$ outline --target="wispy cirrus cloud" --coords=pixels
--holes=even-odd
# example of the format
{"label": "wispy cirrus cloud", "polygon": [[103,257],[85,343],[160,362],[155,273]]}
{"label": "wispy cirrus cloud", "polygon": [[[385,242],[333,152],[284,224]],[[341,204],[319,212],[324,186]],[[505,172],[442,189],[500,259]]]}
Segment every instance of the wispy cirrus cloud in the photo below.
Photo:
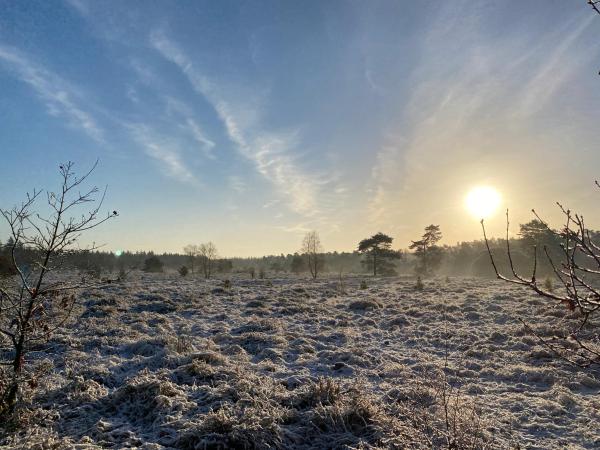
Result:
{"label": "wispy cirrus cloud", "polygon": [[[93,115],[81,105],[87,102],[80,90],[56,74],[29,58],[16,48],[0,45],[0,61],[16,78],[30,86],[37,95],[44,103],[50,115],[65,118],[70,126],[83,132],[98,143],[106,144],[104,132]],[[146,155],[159,162],[161,169],[166,175],[184,183],[201,185],[182,156],[181,147],[177,134],[167,137],[155,130],[150,122],[140,123],[131,123],[121,118],[113,124],[125,129],[135,143],[141,147]],[[178,111],[183,118],[183,122],[177,122],[176,126],[183,129],[200,147],[207,158],[215,159],[211,151],[215,144],[207,138],[189,110],[180,104]],[[171,101],[171,109],[174,101]]]}
{"label": "wispy cirrus cloud", "polygon": [[72,7],[82,15],[87,16],[90,12],[89,4],[84,0],[66,0],[66,3],[70,5]]}
{"label": "wispy cirrus cloud", "polygon": [[214,140],[213,142],[202,128],[195,117],[190,107],[182,101],[170,96],[166,96],[166,105],[167,115],[176,115],[178,119],[184,119],[178,122],[179,128],[186,132],[199,146],[206,158],[213,160],[216,159],[216,155],[212,152],[215,146]]}
{"label": "wispy cirrus cloud", "polygon": [[232,175],[228,177],[228,184],[230,189],[239,194],[241,194],[245,192],[247,188],[247,185],[241,177],[234,175]]}
{"label": "wispy cirrus cloud", "polygon": [[192,118],[188,117],[185,122],[186,129],[188,130],[194,139],[201,147],[206,157],[210,159],[215,159],[216,157],[212,151],[215,146],[215,143],[207,137],[204,132],[201,128],[199,124]]}
{"label": "wispy cirrus cloud", "polygon": [[61,77],[32,60],[15,48],[0,44],[0,62],[18,79],[30,86],[45,104],[49,114],[66,118],[71,126],[82,131],[96,141],[102,143],[104,139],[104,132],[93,116],[80,105],[86,101],[80,92]]}
{"label": "wispy cirrus cloud", "polygon": [[181,182],[198,186],[200,183],[186,164],[183,159],[176,143],[168,138],[159,135],[149,126],[142,124],[127,124],[126,126],[135,142],[142,147],[146,154],[158,162],[163,172],[167,175]]}
{"label": "wispy cirrus cloud", "polygon": [[260,123],[260,111],[256,102],[248,99],[232,99],[218,86],[203,74],[179,46],[162,32],[153,32],[150,37],[150,43],[163,57],[177,66],[188,79],[195,91],[209,101],[223,124],[229,138],[236,146],[239,153],[249,160],[253,162],[258,172],[275,186],[279,192],[288,198],[290,207],[295,211],[307,215],[315,215],[318,211],[319,186],[327,182],[302,171],[297,156],[293,156],[298,144],[298,134],[296,130],[285,132],[274,132],[263,128]]}
{"label": "wispy cirrus cloud", "polygon": [[[543,54],[549,55],[538,66],[536,70],[522,90],[522,99],[520,103],[520,111],[522,115],[532,114],[543,108],[547,103],[569,79],[581,65],[581,55],[573,58],[568,53],[597,17],[590,15],[586,19],[579,22],[570,22],[557,33],[553,33],[550,37],[551,46],[544,46]],[[594,52],[589,52],[591,57]],[[564,63],[569,60],[569,64]]]}
{"label": "wispy cirrus cloud", "polygon": [[[526,177],[530,180],[539,174],[527,173],[551,139],[536,134],[536,130],[545,119],[539,117],[560,108],[560,97],[566,87],[574,87],[578,69],[596,53],[571,52],[595,17],[588,17],[568,22],[560,29],[547,31],[541,36],[524,29],[490,40],[485,32],[485,17],[477,11],[470,13],[468,3],[461,9],[453,4],[442,9],[429,26],[429,32],[422,41],[421,58],[413,73],[412,95],[404,111],[405,122],[401,136],[392,132],[377,152],[369,184],[371,221],[378,223],[411,223],[417,216],[422,223],[450,216],[460,218],[460,211],[447,212],[452,208],[461,208],[459,195],[470,183],[487,182],[504,183],[507,195]],[[554,131],[545,129],[548,136]]]}

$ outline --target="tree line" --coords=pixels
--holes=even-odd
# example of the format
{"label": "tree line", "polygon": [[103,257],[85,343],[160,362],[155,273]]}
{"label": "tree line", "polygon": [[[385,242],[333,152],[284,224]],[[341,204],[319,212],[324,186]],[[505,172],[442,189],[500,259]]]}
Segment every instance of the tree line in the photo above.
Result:
{"label": "tree line", "polygon": [[[489,277],[494,277],[484,240],[461,242],[454,245],[440,245],[442,234],[440,225],[427,225],[419,238],[411,241],[405,249],[393,249],[393,237],[381,232],[359,241],[353,252],[326,252],[318,232],[313,230],[305,234],[296,253],[246,258],[220,258],[216,245],[212,242],[186,245],[180,253],[129,252],[125,251],[117,254],[96,249],[85,251],[74,251],[64,256],[63,267],[73,269],[85,274],[95,276],[124,274],[132,270],[151,272],[177,271],[183,276],[198,276],[209,278],[213,276],[233,273],[246,275],[250,278],[262,278],[284,274],[306,275],[315,278],[325,273],[352,273],[379,276],[389,276],[414,274],[423,277],[439,275]],[[545,248],[556,261],[562,254],[561,242],[554,231],[547,228],[538,218],[519,226],[518,236],[509,239],[514,266],[524,270],[531,266],[534,246],[539,249]],[[506,244],[504,240],[490,239],[489,243],[496,256],[499,268],[508,269],[509,262],[505,252]],[[14,251],[21,265],[26,266],[36,260],[36,250],[19,242]],[[9,255],[14,240],[9,238],[0,244],[0,272],[13,270]],[[538,261],[538,274],[550,275],[553,269],[545,258]],[[590,231],[593,239],[600,237],[600,232]]]}

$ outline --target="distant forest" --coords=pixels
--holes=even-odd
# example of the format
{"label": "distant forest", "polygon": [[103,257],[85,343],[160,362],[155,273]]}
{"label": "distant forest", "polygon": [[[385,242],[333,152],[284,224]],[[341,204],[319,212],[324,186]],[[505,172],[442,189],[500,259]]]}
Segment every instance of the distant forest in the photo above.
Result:
{"label": "distant forest", "polygon": [[[418,253],[422,241],[412,241],[411,250],[389,250],[396,256],[386,263],[386,271],[381,271],[380,275],[403,276],[418,274],[424,276],[462,276],[493,277],[494,274],[484,240],[458,243],[452,246],[446,245],[437,246],[434,242],[428,250],[437,259],[426,274],[419,269],[422,255]],[[125,251],[118,255],[110,252],[78,250],[62,255],[65,259],[63,267],[99,277],[122,274],[134,270],[143,270],[153,272],[170,272],[177,271],[183,276],[204,275],[202,256],[176,253],[131,252]],[[251,278],[277,277],[285,274],[310,275],[308,253],[285,254],[246,258],[217,258],[215,249],[209,276],[246,275]],[[518,236],[509,240],[514,265],[517,270],[526,273],[531,270],[534,248],[538,253],[538,274],[547,276],[553,273],[547,254],[559,265],[563,257],[560,239],[536,219],[526,224],[521,224]],[[317,256],[320,274],[372,274],[368,259],[369,254],[358,250],[351,252],[320,252]],[[499,266],[505,273],[510,271],[506,239],[490,239],[490,247]],[[34,260],[34,250],[17,245],[15,251],[18,262],[26,268],[28,260]],[[0,244],[0,266],[6,266],[11,257],[12,243],[10,239]],[[600,242],[600,232],[591,232],[592,238]],[[372,238],[386,235],[379,233]],[[439,227],[429,226],[437,229],[440,237]]]}

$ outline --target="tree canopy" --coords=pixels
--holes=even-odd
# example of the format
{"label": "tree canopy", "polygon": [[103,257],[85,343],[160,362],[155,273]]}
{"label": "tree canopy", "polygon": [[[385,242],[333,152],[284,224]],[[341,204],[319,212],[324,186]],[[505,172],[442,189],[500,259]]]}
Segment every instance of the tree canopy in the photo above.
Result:
{"label": "tree canopy", "polygon": [[395,275],[395,267],[391,260],[400,258],[400,253],[392,249],[393,238],[381,232],[379,232],[368,238],[361,240],[358,245],[358,251],[364,254],[366,257],[363,264],[373,271],[373,276],[382,275]]}
{"label": "tree canopy", "polygon": [[441,248],[436,245],[442,237],[440,226],[431,224],[425,228],[425,231],[420,240],[415,241],[411,241],[409,248],[415,251],[415,255],[419,261],[414,270],[420,275],[425,275],[430,274],[439,268],[442,260],[443,253]]}

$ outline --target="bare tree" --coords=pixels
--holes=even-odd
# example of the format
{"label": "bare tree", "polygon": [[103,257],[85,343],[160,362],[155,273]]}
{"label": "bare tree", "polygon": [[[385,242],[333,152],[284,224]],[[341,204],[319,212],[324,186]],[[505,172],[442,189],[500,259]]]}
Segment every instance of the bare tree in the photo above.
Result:
{"label": "bare tree", "polygon": [[199,253],[199,246],[197,245],[189,244],[184,247],[184,253],[188,258],[188,259],[190,266],[191,273],[193,276],[194,272],[194,267],[195,261]]}
{"label": "bare tree", "polygon": [[[551,253],[549,248],[544,245],[543,254],[563,288],[561,292],[549,288],[547,283],[540,283],[537,276],[539,252],[536,245],[532,247],[532,270],[529,276],[522,275],[515,269],[509,238],[509,229],[510,225],[508,211],[506,215],[506,247],[511,275],[507,276],[500,274],[489,244],[483,219],[481,222],[484,238],[489,256],[497,278],[508,282],[527,287],[541,296],[565,306],[568,311],[578,313],[580,320],[576,326],[556,342],[545,339],[536,334],[542,343],[560,357],[581,367],[588,367],[593,364],[600,364],[600,347],[597,336],[590,332],[590,319],[600,308],[600,289],[598,285],[600,278],[600,244],[596,240],[597,235],[586,227],[583,216],[574,213],[557,203],[566,220],[561,230],[554,230],[532,209],[533,214],[542,225],[559,240],[562,252],[559,262]],[[521,321],[532,333],[533,329],[529,325]]]}
{"label": "bare tree", "polygon": [[[61,186],[57,192],[46,191],[47,214],[33,210],[43,191],[28,193],[24,202],[8,210],[0,209],[0,213],[8,225],[11,238],[9,250],[11,263],[17,275],[3,281],[0,285],[0,347],[5,360],[0,360],[0,365],[9,367],[0,381],[0,416],[12,411],[19,400],[21,383],[27,379],[26,355],[32,344],[46,340],[52,332],[65,324],[75,303],[77,290],[89,285],[85,279],[73,280],[55,275],[55,271],[60,268],[65,256],[75,251],[80,236],[85,232],[116,216],[116,210],[103,217],[99,216],[106,190],[102,192],[96,187],[81,191],[82,187],[96,167],[97,163],[80,178],[75,175],[72,161],[60,166]],[[96,202],[96,206],[83,213],[75,212],[84,205]],[[19,251],[22,247],[28,249],[29,261],[23,261]]]}
{"label": "bare tree", "polygon": [[210,278],[215,261],[218,257],[217,247],[211,242],[201,244],[198,248],[198,253],[205,278]]}
{"label": "bare tree", "polygon": [[322,264],[321,261],[321,255],[323,248],[317,231],[309,231],[304,237],[301,249],[301,253],[305,255],[310,272],[313,279],[316,279]]}

